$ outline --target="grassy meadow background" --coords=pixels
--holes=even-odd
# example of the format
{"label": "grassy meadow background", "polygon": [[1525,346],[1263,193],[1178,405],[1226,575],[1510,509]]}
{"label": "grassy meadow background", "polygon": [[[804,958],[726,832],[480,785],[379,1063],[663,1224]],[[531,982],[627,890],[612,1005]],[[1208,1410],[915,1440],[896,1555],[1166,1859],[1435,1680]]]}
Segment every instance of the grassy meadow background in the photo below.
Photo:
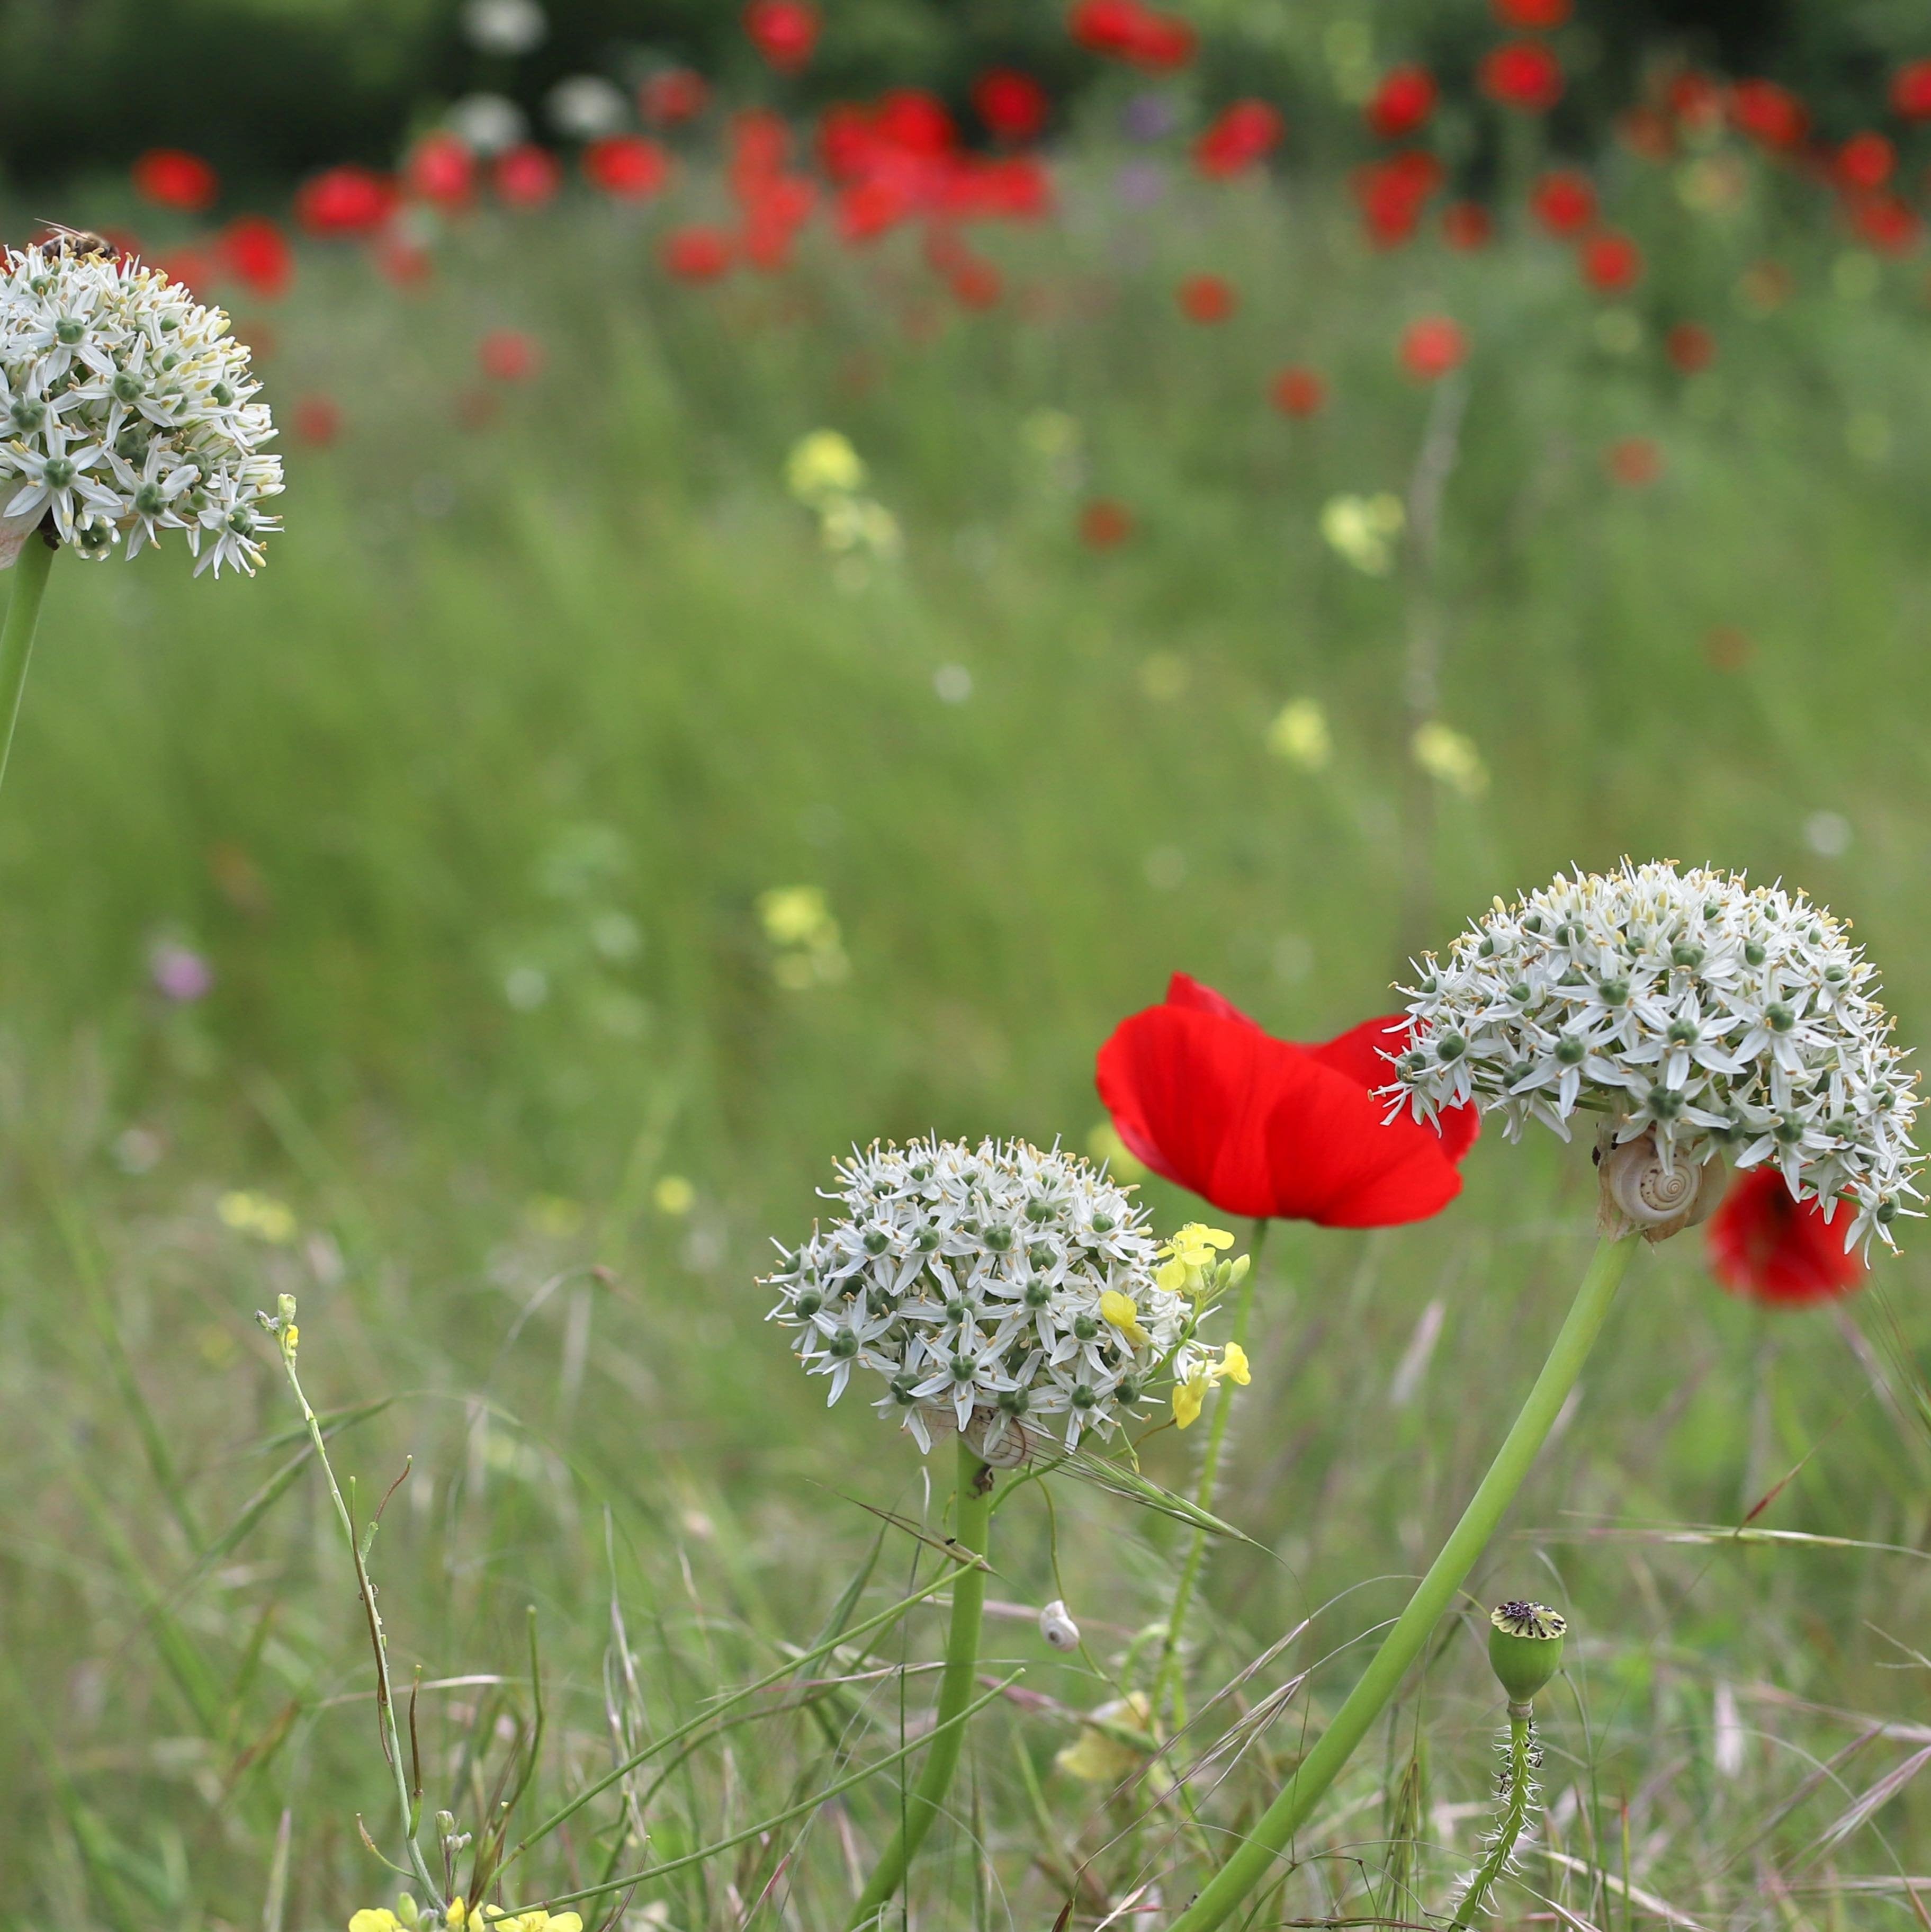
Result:
{"label": "grassy meadow background", "polygon": [[[1084,1144],[1093,1050],[1183,968],[1273,1028],[1315,1037],[1390,1004],[1410,870],[1403,694],[1412,560],[1384,580],[1323,543],[1321,506],[1337,493],[1407,489],[1435,398],[1399,370],[1394,345],[1410,317],[1442,310],[1468,329],[1468,403],[1437,574],[1444,644],[1440,716],[1477,746],[1491,777],[1434,802],[1430,932],[1573,863],[1638,855],[1744,866],[1812,890],[1857,922],[1910,1040],[1931,1026],[1931,396],[1922,268],[1851,254],[1764,202],[1693,219],[1668,187],[1627,184],[1624,218],[1645,236],[1639,341],[1579,287],[1555,244],[1509,235],[1493,250],[1369,258],[1318,183],[1190,190],[1147,215],[1120,204],[1099,154],[1070,170],[1058,224],[985,243],[1008,293],[991,314],[958,312],[905,238],[842,256],[821,234],[793,278],[668,282],[649,224],[580,206],[541,220],[475,217],[445,250],[435,283],[407,298],[319,251],[272,328],[265,380],[277,411],[325,393],[345,429],[333,447],[289,448],[286,532],[254,581],[191,582],[174,549],[132,568],[61,561],[0,804],[0,1926],[331,1927],[392,1894],[358,1815],[394,1838],[360,1613],[319,1482],[253,1311],[298,1293],[311,1396],[366,1506],[413,1456],[371,1562],[400,1679],[419,1666],[428,1802],[472,1826],[529,1713],[526,1608],[534,1606],[549,1708],[535,1800],[546,1811],[610,1762],[613,1724],[660,1733],[826,1628],[842,1591],[901,1594],[919,1552],[874,1510],[937,1520],[911,1446],[854,1396],[829,1413],[763,1321],[770,1239],[786,1239],[853,1141],[933,1130]],[[1879,1788],[1931,1744],[1924,1237],[1841,1310],[1774,1318],[1724,1297],[1691,1238],[1646,1256],[1568,1417],[1474,1586],[1563,1604],[1580,1636],[1545,1716],[1549,1818],[1497,1922],[1828,1928],[1924,1923],[1900,1875],[1931,1870],[1921,1782]],[[1444,1533],[1534,1375],[1591,1239],[1594,1188],[1582,1150],[1485,1138],[1438,1221],[1373,1235],[1282,1227],[1266,1252],[1254,1386],[1240,1396],[1222,1511],[1254,1540],[1216,1555],[1193,1660],[1193,1702],[1311,1618],[1235,1705],[1312,1671],[1198,1821],[1141,1791],[1114,1800],[1058,1768],[1136,1634],[1162,1612],[1182,1539],[1168,1521],[1067,1481],[1002,1513],[992,1594],[1033,1609],[1063,1593],[1101,1672],[995,1612],[986,1669],[1024,1666],[914,1879],[918,1922],[1158,1922],[1204,1870],[1203,1850],[1291,1759]],[[1425,1678],[1331,1798],[1258,1924],[1419,1922],[1444,1909],[1486,1817],[1498,1703],[1477,1643],[1449,1630]],[[651,1792],[649,1858],[662,1860],[781,1810],[895,1748],[931,1683],[939,1617],[723,1732]],[[637,1892],[626,1922],[841,1924],[866,1849],[895,1813],[889,1771],[808,1819]],[[856,583],[786,493],[785,454],[829,425],[850,437],[904,554]],[[818,886],[849,971],[800,990],[781,984],[758,896]],[[547,364],[484,421],[474,344],[485,331],[528,329]],[[574,1827],[540,1857],[523,1897],[594,1883],[609,1838]],[[1333,741],[1324,769],[1274,755],[1267,729],[1284,703],[1312,698]],[[205,952],[217,983],[204,1002],[169,1007],[147,958],[171,938]],[[1231,272],[1240,313],[1219,328],[1189,325],[1172,296],[1182,274]],[[1282,362],[1320,368],[1333,388],[1322,415],[1290,423],[1267,407]],[[1675,320],[1717,331],[1708,373],[1675,373],[1659,346]],[[1642,490],[1606,477],[1618,438],[1654,439],[1663,473]],[[1737,290],[1774,246],[1795,292],[1760,314]],[[1082,503],[1116,498],[1128,541],[1081,542]],[[227,1225],[223,1196],[285,1204],[290,1228]],[[1147,1445],[1147,1468],[1183,1487],[1192,1439]],[[1835,1540],[1672,1540],[1684,1525]],[[1163,1226],[1197,1204],[1150,1183]]]}

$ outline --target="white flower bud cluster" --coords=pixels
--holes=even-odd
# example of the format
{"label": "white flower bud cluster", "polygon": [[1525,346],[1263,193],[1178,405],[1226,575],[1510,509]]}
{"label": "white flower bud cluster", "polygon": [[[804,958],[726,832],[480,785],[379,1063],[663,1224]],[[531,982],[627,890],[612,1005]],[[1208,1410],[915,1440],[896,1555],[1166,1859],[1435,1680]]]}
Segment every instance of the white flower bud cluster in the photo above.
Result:
{"label": "white flower bud cluster", "polygon": [[1387,1094],[1425,1120],[1466,1101],[1501,1114],[1510,1138],[1535,1118],[1566,1138],[1579,1108],[1606,1117],[1618,1143],[1651,1132],[1665,1162],[1725,1155],[1740,1168],[1775,1162],[1795,1196],[1851,1204],[1846,1247],[1878,1237],[1894,1246],[1891,1224],[1921,1198],[1911,1127],[1918,1104],[1916,1076],[1893,1041],[1873,968],[1842,922],[1798,892],[1748,886],[1741,874],[1626,861],[1616,873],[1567,878],[1492,911],[1456,940],[1445,962],[1429,955],[1409,996],[1410,1038]]}
{"label": "white flower bud cluster", "polygon": [[1069,1449],[1086,1433],[1105,1434],[1150,1394],[1155,1379],[1188,1374],[1198,1352],[1191,1338],[1195,1304],[1184,1292],[1160,1288],[1147,1210],[1084,1159],[1016,1142],[968,1144],[931,1138],[858,1152],[838,1167],[840,1217],[819,1229],[767,1280],[781,1296],[770,1316],[796,1331],[795,1351],[811,1373],[829,1378],[828,1405],[842,1394],[853,1367],[872,1370],[889,1384],[877,1409],[901,1418],[922,1450],[955,1427],[990,1454],[1023,1418],[1025,1435],[1059,1417]]}
{"label": "white flower bud cluster", "polygon": [[200,570],[232,565],[251,573],[262,560],[261,537],[280,526],[259,506],[283,489],[280,459],[262,451],[275,432],[244,346],[232,338],[226,314],[197,303],[187,288],[82,236],[7,252],[0,264],[0,568],[13,562],[28,536],[48,518],[60,539],[83,557],[103,558],[124,541],[129,558],[166,530],[183,530]]}

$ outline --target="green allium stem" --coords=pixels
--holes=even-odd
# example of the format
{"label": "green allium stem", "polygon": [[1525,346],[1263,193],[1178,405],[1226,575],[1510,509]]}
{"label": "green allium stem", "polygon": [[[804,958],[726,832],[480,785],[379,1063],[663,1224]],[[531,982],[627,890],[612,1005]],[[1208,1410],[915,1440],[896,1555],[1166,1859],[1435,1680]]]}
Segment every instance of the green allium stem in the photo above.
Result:
{"label": "green allium stem", "polygon": [[1507,1868],[1528,1816],[1530,1784],[1529,1745],[1532,1726],[1529,1706],[1510,1705],[1510,1744],[1507,1788],[1502,1817],[1487,1856],[1472,1876],[1447,1932],[1466,1932],[1483,1908],[1496,1880]]}
{"label": "green allium stem", "polygon": [[[855,1928],[874,1922],[895,1893],[943,1804],[963,1748],[966,1726],[960,1720],[972,1697],[978,1660],[986,1571],[982,1563],[961,1568],[954,1583],[946,1660],[935,1717],[937,1726],[900,1825],[862,1892],[848,1923]],[[954,1541],[970,1556],[982,1558],[986,1552],[991,1510],[991,1470],[961,1436],[958,1441]]]}
{"label": "green allium stem", "polygon": [[1261,1882],[1395,1694],[1441,1616],[1449,1609],[1523,1483],[1578,1378],[1609,1312],[1640,1236],[1600,1240],[1577,1294],[1536,1382],[1472,1500],[1402,1614],[1333,1720],[1252,1830],[1172,1927],[1172,1932],[1211,1932]]}
{"label": "green allium stem", "polygon": [[[1151,1713],[1156,1724],[1163,1703],[1170,1708],[1173,1727],[1177,1732],[1186,1721],[1181,1641],[1184,1623],[1204,1562],[1208,1532],[1204,1525],[1196,1526],[1171,1607],[1155,1682]],[[1217,1392],[1195,1498],[1201,1510],[1212,1513],[1218,1470],[1230,1419],[1236,1385],[1224,1382]],[[1270,1222],[1257,1219],[1250,1246],[1249,1270],[1238,1291],[1231,1340],[1244,1348],[1249,1330],[1261,1253]]]}
{"label": "green allium stem", "polygon": [[12,594],[0,632],[0,781],[3,781],[21,703],[36,626],[55,550],[37,531],[28,536],[13,566]]}

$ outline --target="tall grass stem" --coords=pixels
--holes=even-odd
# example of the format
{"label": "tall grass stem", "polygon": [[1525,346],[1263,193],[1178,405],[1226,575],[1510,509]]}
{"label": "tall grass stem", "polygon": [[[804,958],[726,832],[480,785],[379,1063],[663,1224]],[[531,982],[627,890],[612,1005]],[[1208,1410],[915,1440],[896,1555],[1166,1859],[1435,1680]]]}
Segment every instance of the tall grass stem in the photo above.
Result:
{"label": "tall grass stem", "polygon": [[[959,1720],[971,1699],[979,1656],[986,1571],[982,1562],[961,1568],[955,1581],[944,1672],[935,1716],[937,1726],[901,1823],[856,1905],[848,1924],[853,1929],[875,1922],[896,1892],[943,1804],[962,1750],[966,1726]],[[982,1558],[986,1553],[991,1511],[990,1469],[961,1436],[958,1443],[954,1540],[970,1556]]]}
{"label": "tall grass stem", "polygon": [[1267,1875],[1396,1692],[1441,1616],[1448,1610],[1524,1482],[1594,1346],[1641,1237],[1600,1240],[1576,1296],[1532,1389],[1477,1492],[1407,1606],[1333,1720],[1249,1834],[1173,1926],[1173,1932],[1212,1932]]}
{"label": "tall grass stem", "polygon": [[0,782],[4,781],[22,695],[36,627],[55,550],[37,532],[27,537],[13,567],[12,595],[0,631]]}

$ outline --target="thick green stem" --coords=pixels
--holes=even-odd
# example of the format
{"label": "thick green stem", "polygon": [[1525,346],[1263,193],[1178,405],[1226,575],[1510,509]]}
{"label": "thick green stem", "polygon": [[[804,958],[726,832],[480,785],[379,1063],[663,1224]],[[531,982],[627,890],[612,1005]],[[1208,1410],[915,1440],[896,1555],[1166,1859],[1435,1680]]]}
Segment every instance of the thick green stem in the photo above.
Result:
{"label": "thick green stem", "polygon": [[22,694],[37,620],[55,550],[37,532],[28,536],[14,566],[12,594],[0,632],[0,781],[4,779]]}
{"label": "thick green stem", "polygon": [[[959,1720],[971,1699],[978,1661],[986,1571],[981,1563],[961,1568],[954,1583],[947,1648],[936,1715],[938,1725],[898,1828],[869,1880],[848,1922],[853,1928],[874,1922],[897,1892],[916,1852],[940,1810],[962,1750],[966,1726]],[[974,1558],[984,1558],[988,1540],[992,1484],[988,1467],[961,1436],[958,1442],[954,1541]]]}
{"label": "thick green stem", "polygon": [[1252,1832],[1173,1926],[1172,1932],[1212,1932],[1267,1874],[1396,1693],[1439,1619],[1450,1606],[1522,1484],[1577,1378],[1604,1322],[1639,1237],[1600,1240],[1580,1288],[1534,1385],[1471,1502],[1402,1614],[1333,1720]]}
{"label": "thick green stem", "polygon": [[1528,1705],[1510,1705],[1510,1748],[1507,1788],[1501,1820],[1488,1854],[1472,1877],[1447,1932],[1467,1932],[1483,1909],[1497,1880],[1508,1868],[1527,1820],[1530,1788],[1529,1745],[1531,1732],[1531,1709]]}
{"label": "thick green stem", "polygon": [[[1204,1561],[1208,1532],[1203,1525],[1195,1529],[1171,1608],[1155,1682],[1152,1714],[1156,1723],[1163,1704],[1170,1707],[1173,1727],[1177,1732],[1186,1722],[1181,1640],[1184,1623]],[[1212,1513],[1219,1464],[1234,1401],[1234,1384],[1224,1382],[1217,1393],[1195,1498],[1202,1512]],[[1250,1248],[1249,1269],[1236,1302],[1231,1341],[1244,1348],[1249,1329],[1261,1254],[1270,1222],[1257,1220]]]}

